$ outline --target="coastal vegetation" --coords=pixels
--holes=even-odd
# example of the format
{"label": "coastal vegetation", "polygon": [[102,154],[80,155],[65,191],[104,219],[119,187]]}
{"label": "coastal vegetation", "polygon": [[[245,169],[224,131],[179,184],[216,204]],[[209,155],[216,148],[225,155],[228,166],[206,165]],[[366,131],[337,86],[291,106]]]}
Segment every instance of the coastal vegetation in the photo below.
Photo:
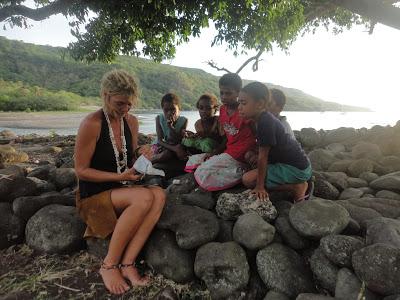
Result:
{"label": "coastal vegetation", "polygon": [[[177,67],[166,64],[159,64],[147,59],[125,56],[120,56],[111,64],[96,62],[89,63],[78,62],[71,58],[65,48],[35,45],[6,39],[0,36],[0,77],[2,81],[0,87],[0,110],[7,111],[44,110],[74,110],[83,105],[93,105],[101,103],[98,93],[101,76],[108,70],[115,68],[124,68],[134,75],[139,83],[141,91],[139,108],[146,109],[158,109],[160,100],[163,94],[170,91],[178,94],[182,100],[182,109],[187,110],[195,109],[195,103],[201,94],[208,92],[218,95],[218,77],[199,69]],[[299,90],[282,87],[267,83],[268,87],[276,87],[282,89],[288,98],[286,109],[292,111],[359,111],[364,109],[325,101],[307,94]]]}

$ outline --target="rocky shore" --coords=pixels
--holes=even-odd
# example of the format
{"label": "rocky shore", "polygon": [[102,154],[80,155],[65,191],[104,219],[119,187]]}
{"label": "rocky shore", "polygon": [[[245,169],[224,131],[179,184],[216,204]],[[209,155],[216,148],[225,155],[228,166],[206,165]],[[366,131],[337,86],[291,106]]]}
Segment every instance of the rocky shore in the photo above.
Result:
{"label": "rocky shore", "polygon": [[[315,187],[313,200],[293,205],[289,195],[282,193],[271,193],[271,204],[259,203],[240,186],[226,191],[210,193],[199,190],[191,174],[183,175],[167,185],[168,201],[162,216],[143,252],[143,270],[154,275],[156,289],[145,289],[129,294],[133,299],[248,299],[283,300],[287,299],[310,300],[338,299],[349,300],[367,299],[400,300],[400,121],[393,127],[374,126],[370,129],[340,128],[328,131],[306,128],[294,133],[308,154],[313,166]],[[79,281],[93,280],[97,284],[91,298],[108,298],[98,277],[93,277],[96,256],[103,256],[108,241],[82,239],[85,226],[79,218],[74,207],[74,195],[76,179],[72,161],[74,137],[40,137],[34,136],[18,137],[9,132],[1,132],[0,142],[0,250],[0,295],[12,300],[14,291],[8,277],[12,275],[8,262],[28,249],[32,258],[48,255],[54,259],[89,256],[92,264],[88,272],[79,273]],[[79,298],[74,290],[80,290],[78,282],[65,280],[68,284],[57,283],[63,288],[48,292],[47,298],[67,297]],[[23,292],[31,298],[38,297],[37,292]],[[141,135],[140,143],[145,143],[148,138]]]}

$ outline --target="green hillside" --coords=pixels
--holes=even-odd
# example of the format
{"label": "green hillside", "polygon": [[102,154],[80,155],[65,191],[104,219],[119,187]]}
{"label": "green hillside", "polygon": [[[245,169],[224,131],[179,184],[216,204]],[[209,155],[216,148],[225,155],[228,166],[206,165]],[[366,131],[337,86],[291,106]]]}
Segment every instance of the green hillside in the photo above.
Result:
{"label": "green hillside", "polygon": [[[202,93],[209,92],[218,95],[218,77],[199,69],[185,68],[156,63],[150,60],[134,57],[120,56],[113,64],[97,63],[88,64],[81,62],[77,62],[70,58],[64,48],[29,44],[0,37],[0,78],[3,82],[0,86],[0,94],[6,97],[0,97],[0,111],[6,107],[10,110],[24,110],[28,109],[43,110],[43,105],[32,105],[37,101],[45,103],[39,94],[28,101],[28,93],[18,98],[20,102],[17,109],[4,105],[4,101],[11,103],[18,93],[15,82],[29,90],[39,89],[49,97],[62,93],[60,104],[53,108],[58,110],[63,109],[73,109],[81,104],[101,103],[98,97],[100,79],[106,71],[115,68],[124,68],[134,75],[138,81],[141,89],[141,101],[140,108],[159,108],[160,97],[167,92],[175,92],[181,97],[184,109],[194,109],[194,104]],[[338,110],[342,111],[361,110],[365,109],[341,105],[336,103],[326,102],[298,90],[280,87],[288,97],[287,110],[306,111],[333,111]],[[71,99],[71,103],[61,106],[61,102]],[[267,84],[270,88],[275,85]],[[8,86],[7,92],[4,86]]]}

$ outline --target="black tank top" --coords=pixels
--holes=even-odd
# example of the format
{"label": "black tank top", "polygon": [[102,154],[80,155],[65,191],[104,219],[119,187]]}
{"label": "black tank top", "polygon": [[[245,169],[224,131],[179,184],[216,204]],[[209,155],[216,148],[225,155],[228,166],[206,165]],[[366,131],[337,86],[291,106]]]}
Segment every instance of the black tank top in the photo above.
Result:
{"label": "black tank top", "polygon": [[[117,173],[117,170],[114,152],[109,134],[109,128],[103,112],[102,114],[102,119],[100,136],[96,144],[96,146],[90,165],[91,168],[104,171]],[[92,182],[81,180],[79,180],[79,190],[81,199],[83,199],[107,190],[117,188],[123,185],[119,182]],[[128,166],[132,167],[133,150],[132,141],[132,135],[127,121],[123,118],[127,152]],[[120,153],[120,159],[122,159],[122,153]]]}

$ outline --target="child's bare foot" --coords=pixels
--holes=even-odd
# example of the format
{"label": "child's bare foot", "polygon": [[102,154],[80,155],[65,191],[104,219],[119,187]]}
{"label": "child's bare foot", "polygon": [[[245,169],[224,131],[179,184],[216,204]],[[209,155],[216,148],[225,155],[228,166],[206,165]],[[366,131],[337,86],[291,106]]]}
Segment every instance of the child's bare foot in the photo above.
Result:
{"label": "child's bare foot", "polygon": [[134,265],[135,264],[121,264],[121,270],[122,276],[129,280],[131,282],[132,286],[145,286],[149,284],[150,280],[147,276],[141,277],[137,269]]}
{"label": "child's bare foot", "polygon": [[305,199],[307,195],[305,195],[307,191],[308,185],[307,181],[302,183],[296,184],[293,185],[293,193],[294,203],[297,203],[302,201],[305,200]]}
{"label": "child's bare foot", "polygon": [[121,274],[120,269],[119,271],[118,265],[107,265],[103,263],[101,267],[99,272],[107,289],[108,289],[110,293],[119,295],[124,293],[129,290],[129,286],[125,281]]}

